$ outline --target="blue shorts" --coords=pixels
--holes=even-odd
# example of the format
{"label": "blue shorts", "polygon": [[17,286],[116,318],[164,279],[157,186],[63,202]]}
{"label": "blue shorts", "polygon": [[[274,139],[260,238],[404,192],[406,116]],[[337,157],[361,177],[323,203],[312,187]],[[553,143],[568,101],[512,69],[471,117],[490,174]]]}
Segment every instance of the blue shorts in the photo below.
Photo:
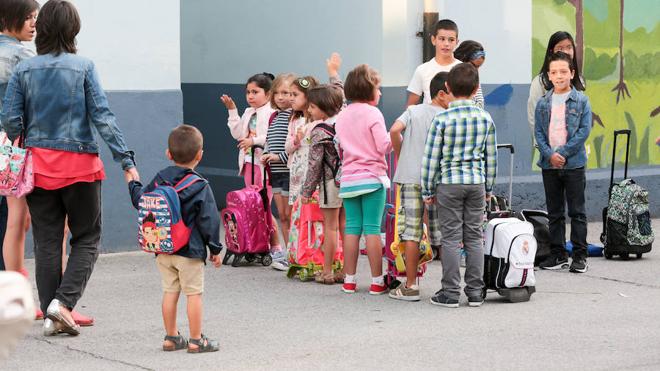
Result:
{"label": "blue shorts", "polygon": [[284,196],[288,197],[289,193],[289,187],[290,177],[289,172],[277,172],[272,174],[270,179],[270,183],[272,187],[273,194],[280,194]]}

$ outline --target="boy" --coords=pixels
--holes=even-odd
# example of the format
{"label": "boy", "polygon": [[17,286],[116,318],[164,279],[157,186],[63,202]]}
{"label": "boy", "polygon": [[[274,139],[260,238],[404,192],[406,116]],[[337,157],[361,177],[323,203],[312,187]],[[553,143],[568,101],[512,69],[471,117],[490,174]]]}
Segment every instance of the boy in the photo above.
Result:
{"label": "boy", "polygon": [[[417,272],[417,267],[419,260],[419,247],[423,234],[423,224],[424,204],[421,191],[421,170],[420,165],[424,152],[424,145],[434,117],[448,107],[449,97],[446,87],[447,72],[440,72],[430,81],[430,94],[434,97],[430,104],[422,104],[411,106],[396,120],[390,131],[393,147],[399,163],[393,181],[400,186],[400,193],[399,228],[395,233],[399,233],[400,239],[405,245],[406,284],[390,290],[389,296],[394,299],[409,301],[420,301],[419,289],[416,284]],[[435,207],[429,205],[429,223],[432,246],[440,245],[440,240]]]}
{"label": "boy", "polygon": [[[219,346],[217,341],[208,339],[201,331],[202,309],[202,295],[204,284],[204,262],[207,256],[206,247],[211,251],[210,260],[216,268],[220,267],[221,261],[219,254],[223,248],[219,240],[220,219],[212,191],[207,181],[197,174],[194,170],[202,158],[203,136],[197,128],[187,125],[180,125],[172,130],[169,136],[166,155],[175,164],[162,170],[145,187],[139,181],[130,181],[129,188],[133,204],[137,209],[141,195],[151,191],[158,185],[165,184],[174,185],[189,173],[199,176],[202,180],[193,183],[178,193],[181,204],[181,214],[184,222],[192,231],[187,245],[172,255],[160,254],[156,255],[156,263],[161,274],[163,290],[162,312],[166,334],[163,344],[163,350],[170,351],[187,348],[189,353],[196,353],[217,351]],[[187,341],[179,334],[176,323],[177,302],[181,291],[187,296],[187,310],[191,338]]]}
{"label": "boy", "polygon": [[453,53],[458,41],[458,28],[455,22],[448,19],[444,19],[437,22],[434,27],[434,32],[430,39],[435,48],[435,57],[427,62],[417,67],[407,89],[409,93],[408,97],[407,106],[418,104],[420,96],[423,94],[423,103],[430,104],[434,96],[430,94],[430,82],[437,73],[442,72],[448,72],[453,67],[461,62],[455,59]]}
{"label": "boy", "polygon": [[422,165],[422,194],[427,205],[436,204],[441,225],[442,240],[441,257],[443,269],[442,287],[431,299],[432,304],[454,308],[458,307],[460,292],[460,260],[459,243],[463,242],[466,253],[465,292],[468,297],[469,306],[477,307],[483,304],[483,253],[482,220],[486,200],[490,198],[496,175],[496,136],[494,123],[487,112],[475,106],[472,98],[479,85],[478,70],[470,63],[463,63],[453,67],[448,76],[447,87],[454,100],[449,103],[449,108],[435,117],[427,138]]}

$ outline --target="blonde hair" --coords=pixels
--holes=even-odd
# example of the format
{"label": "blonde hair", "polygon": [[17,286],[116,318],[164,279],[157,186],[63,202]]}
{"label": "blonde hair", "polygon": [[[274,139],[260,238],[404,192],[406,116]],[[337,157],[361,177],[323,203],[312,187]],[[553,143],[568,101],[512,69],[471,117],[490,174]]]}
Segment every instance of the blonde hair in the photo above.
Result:
{"label": "blonde hair", "polygon": [[275,93],[285,85],[291,85],[296,77],[293,73],[282,73],[277,76],[274,80],[272,84],[271,90],[270,101],[271,107],[276,110],[280,108],[275,104]]}

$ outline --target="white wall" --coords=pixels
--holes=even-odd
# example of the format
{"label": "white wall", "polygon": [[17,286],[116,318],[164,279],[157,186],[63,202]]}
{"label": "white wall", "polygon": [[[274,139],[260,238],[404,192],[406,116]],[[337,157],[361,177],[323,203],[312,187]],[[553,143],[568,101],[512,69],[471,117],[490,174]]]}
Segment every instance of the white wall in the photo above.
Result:
{"label": "white wall", "polygon": [[480,69],[480,79],[483,84],[529,84],[531,67],[532,0],[437,0],[440,19],[447,18],[454,20],[459,28],[459,41],[471,39],[482,43],[486,52],[486,62]]}
{"label": "white wall", "polygon": [[[95,63],[105,90],[180,90],[180,53],[179,0],[70,0],[77,8],[81,18],[82,28],[77,38],[79,54],[92,59]],[[46,2],[39,0],[42,5]]]}

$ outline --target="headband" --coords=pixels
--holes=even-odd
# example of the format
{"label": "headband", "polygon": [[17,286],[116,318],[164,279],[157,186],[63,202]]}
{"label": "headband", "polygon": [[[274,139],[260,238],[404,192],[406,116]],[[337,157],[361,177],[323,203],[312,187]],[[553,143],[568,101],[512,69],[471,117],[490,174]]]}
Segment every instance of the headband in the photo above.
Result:
{"label": "headband", "polygon": [[472,54],[469,59],[470,61],[478,59],[486,56],[485,51],[481,50],[479,51],[477,51]]}

